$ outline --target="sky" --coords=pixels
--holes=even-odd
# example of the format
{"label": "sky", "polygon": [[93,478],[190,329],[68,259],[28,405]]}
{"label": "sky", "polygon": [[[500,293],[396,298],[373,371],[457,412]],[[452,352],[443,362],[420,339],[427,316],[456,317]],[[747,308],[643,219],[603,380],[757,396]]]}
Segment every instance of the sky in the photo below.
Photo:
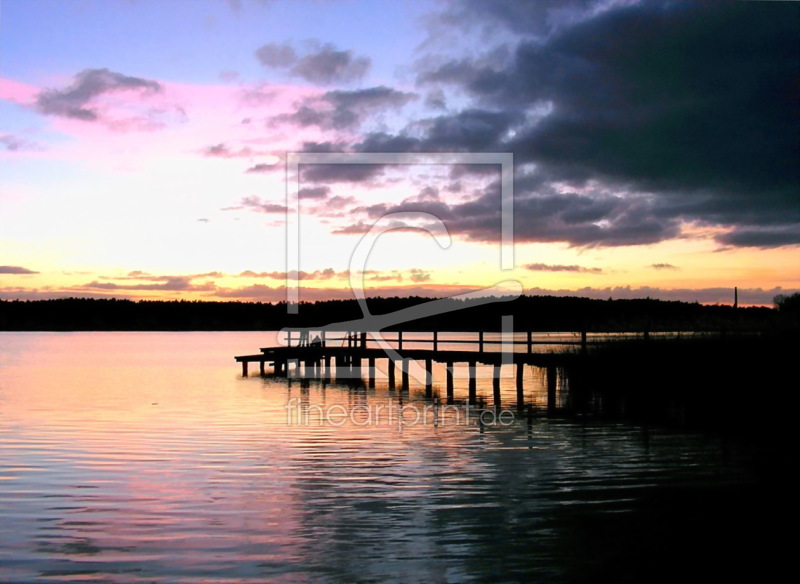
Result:
{"label": "sky", "polygon": [[[287,280],[303,301],[352,297],[352,285],[381,296],[447,296],[489,289],[599,298],[654,298],[729,305],[738,286],[740,305],[771,305],[774,295],[800,291],[800,3],[597,0],[408,0],[0,0],[0,299],[36,299],[70,297],[258,301],[275,302],[287,299]],[[287,167],[287,153],[321,153],[417,155],[415,163],[300,164],[297,174]],[[510,153],[513,157],[512,214],[497,164],[443,163],[436,155]],[[504,227],[513,228],[513,263],[501,261]]]}

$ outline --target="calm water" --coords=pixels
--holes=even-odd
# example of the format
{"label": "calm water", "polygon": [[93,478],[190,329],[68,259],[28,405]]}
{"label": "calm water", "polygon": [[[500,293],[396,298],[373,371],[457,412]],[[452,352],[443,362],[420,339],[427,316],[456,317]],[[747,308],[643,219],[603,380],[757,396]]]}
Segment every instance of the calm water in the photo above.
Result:
{"label": "calm water", "polygon": [[[598,421],[536,417],[532,424],[509,413],[503,422],[480,427],[462,406],[437,411],[436,420],[421,386],[413,384],[408,395],[387,388],[380,378],[376,388],[240,377],[233,355],[253,353],[273,339],[263,333],[0,333],[0,582],[538,582],[665,581],[687,573],[710,576],[759,569],[757,561],[732,562],[730,558],[753,558],[761,535],[760,488],[751,466],[752,449],[717,437]],[[526,370],[526,400],[540,405],[547,393],[541,371]],[[513,379],[503,380],[503,403],[514,403]],[[466,394],[466,379],[456,380],[457,402]],[[491,383],[482,382],[478,393],[491,398]],[[405,405],[403,425],[396,414]]]}

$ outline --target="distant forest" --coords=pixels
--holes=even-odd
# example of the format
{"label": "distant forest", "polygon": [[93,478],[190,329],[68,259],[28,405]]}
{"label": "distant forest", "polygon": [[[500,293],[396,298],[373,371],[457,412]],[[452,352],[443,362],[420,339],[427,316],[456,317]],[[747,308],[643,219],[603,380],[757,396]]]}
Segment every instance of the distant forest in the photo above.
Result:
{"label": "distant forest", "polygon": [[[502,315],[514,315],[514,329],[518,331],[644,331],[706,330],[711,331],[768,330],[797,327],[800,295],[778,299],[777,309],[759,307],[737,308],[726,306],[647,299],[598,300],[577,297],[523,296],[510,301],[476,305],[476,301],[444,300],[458,310],[392,327],[396,330],[487,331],[500,330]],[[286,303],[211,302],[203,301],[158,301],[114,299],[89,299],[69,298],[31,301],[0,301],[0,330],[5,331],[153,331],[274,330],[286,327],[313,327],[363,317],[355,300],[334,300],[300,304],[298,314],[288,314]],[[368,304],[371,314],[387,314],[435,299],[415,297],[399,298],[369,298]]]}

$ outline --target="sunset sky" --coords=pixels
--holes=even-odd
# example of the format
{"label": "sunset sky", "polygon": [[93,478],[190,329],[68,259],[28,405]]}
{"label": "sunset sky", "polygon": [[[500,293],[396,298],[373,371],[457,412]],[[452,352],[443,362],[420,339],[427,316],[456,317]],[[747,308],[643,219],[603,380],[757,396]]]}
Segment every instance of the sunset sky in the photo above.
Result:
{"label": "sunset sky", "polygon": [[[416,153],[512,153],[514,157],[514,270],[500,266],[500,167],[496,165],[438,164],[302,165],[299,178],[301,300],[349,297],[350,256],[367,229],[387,213],[400,212],[358,272],[371,294],[443,296],[481,289],[509,279],[521,282],[524,293],[624,298],[647,297],[729,304],[738,285],[742,304],[770,304],[774,295],[800,290],[800,2],[537,1],[169,0],[0,0],[0,299],[95,297],[262,301],[286,299],[287,152]],[[419,212],[438,217],[452,237],[445,249],[421,228],[432,223]]]}

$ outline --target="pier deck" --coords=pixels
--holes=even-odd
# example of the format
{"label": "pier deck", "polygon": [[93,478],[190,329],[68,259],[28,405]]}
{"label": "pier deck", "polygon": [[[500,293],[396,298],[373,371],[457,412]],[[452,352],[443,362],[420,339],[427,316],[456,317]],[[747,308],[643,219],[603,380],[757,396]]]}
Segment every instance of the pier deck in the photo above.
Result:
{"label": "pier deck", "polygon": [[[357,332],[326,338],[324,331],[310,343],[308,334],[289,330],[285,346],[264,347],[259,354],[236,356],[235,360],[242,364],[242,376],[247,377],[249,363],[258,363],[260,374],[265,375],[267,366],[271,366],[273,375],[290,377],[330,379],[332,372],[336,379],[349,378],[366,379],[371,388],[375,383],[376,361],[386,358],[389,387],[397,386],[398,368],[401,389],[408,390],[411,361],[423,365],[426,396],[432,396],[433,374],[433,362],[446,365],[447,400],[452,403],[454,390],[454,369],[457,364],[466,364],[468,371],[469,403],[476,403],[477,365],[493,366],[493,389],[495,406],[500,404],[500,374],[502,365],[515,366],[518,404],[522,405],[524,365],[532,365],[548,369],[548,392],[555,392],[558,368],[565,361],[565,355],[573,351],[586,349],[589,344],[586,333],[579,333],[580,340],[535,340],[532,332],[527,334],[525,340],[498,340],[483,332],[469,333],[475,339],[463,339],[464,333],[457,333],[459,338],[448,338],[437,332],[431,333],[429,338],[410,338],[402,332],[381,333],[380,338],[387,349],[379,347],[373,333]],[[559,345],[561,350],[553,352],[535,352],[537,345]],[[441,348],[455,344],[469,345],[464,349]],[[426,344],[431,348],[417,348]]]}

